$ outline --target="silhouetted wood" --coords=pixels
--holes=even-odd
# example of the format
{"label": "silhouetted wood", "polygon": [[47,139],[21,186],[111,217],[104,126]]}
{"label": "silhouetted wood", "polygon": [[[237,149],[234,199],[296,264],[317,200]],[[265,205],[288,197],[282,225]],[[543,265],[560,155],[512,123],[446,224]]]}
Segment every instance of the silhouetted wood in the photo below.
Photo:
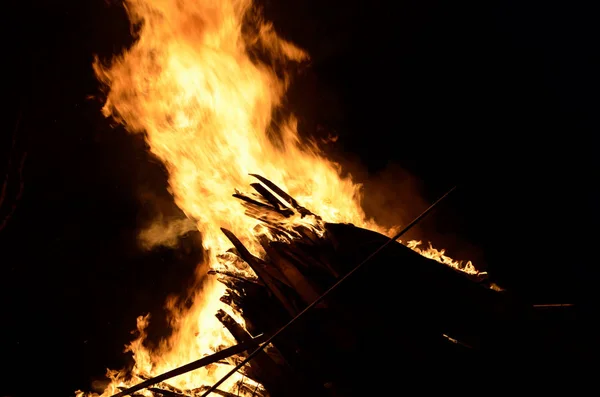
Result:
{"label": "silhouetted wood", "polygon": [[291,244],[277,242],[271,242],[270,246],[280,254],[287,257],[292,260],[297,267],[303,271],[308,271],[312,274],[318,274],[318,277],[326,279],[329,285],[333,283],[339,276],[339,275],[332,266],[327,263],[323,263],[320,259],[314,257],[309,253],[301,248],[299,248],[297,243]]}
{"label": "silhouetted wood", "polygon": [[[522,305],[459,271],[423,256],[384,235],[349,224],[325,224],[315,215],[315,227],[323,227],[322,234],[302,224],[286,229],[276,216],[269,213],[261,215],[260,211],[271,211],[284,205],[276,195],[296,211],[305,215],[314,215],[302,207],[288,194],[263,177],[253,175],[264,185],[252,184],[269,204],[254,205],[252,215],[273,231],[273,236],[256,235],[267,256],[262,259],[252,256],[235,237],[226,233],[239,255],[257,274],[267,287],[273,286],[273,296],[244,294],[240,285],[230,284],[239,291],[225,300],[244,305],[243,316],[259,332],[271,331],[288,322],[286,316],[265,310],[273,302],[289,302],[291,306],[300,300],[308,306],[337,281],[376,251],[378,255],[330,294],[326,302],[277,338],[273,342],[291,368],[301,375],[311,395],[350,397],[372,393],[370,379],[395,378],[394,368],[403,367],[401,374],[405,380],[433,371],[437,365],[444,374],[462,375],[459,370],[453,371],[457,358],[466,362],[490,363],[485,359],[502,353],[503,347],[514,352],[523,347],[518,318],[528,317]],[[244,335],[237,329],[238,338]]]}
{"label": "silhouetted wood", "polygon": [[110,397],[122,397],[130,395],[137,391],[142,390],[160,383],[166,380],[174,377],[194,370],[233,356],[254,348],[267,339],[268,339],[268,335],[262,335],[255,338],[219,351],[211,355],[202,358],[167,372],[128,388]]}
{"label": "silhouetted wood", "polygon": [[[267,204],[261,203],[241,194],[234,194],[233,197],[243,200],[242,204],[246,209],[245,214],[253,218],[267,223],[269,226],[274,227],[273,220],[283,220],[291,215],[288,211],[282,211],[277,208]],[[285,231],[282,228],[281,231]]]}
{"label": "silhouetted wood", "polygon": [[222,310],[218,310],[215,316],[219,319],[219,320],[232,335],[238,343],[246,341],[252,338],[250,334],[239,324],[228,314]]}
{"label": "silhouetted wood", "polygon": [[[280,389],[283,387],[279,384],[286,382],[294,382],[284,372],[283,368],[279,366],[263,351],[257,355],[247,372],[248,376],[256,381],[261,383],[271,389]],[[251,335],[229,315],[222,310],[219,310],[216,315],[219,320],[229,331],[239,344],[252,339]]]}
{"label": "silhouetted wood", "polygon": [[259,201],[253,198],[252,198],[245,194],[238,191],[232,195],[232,196],[241,200],[253,206],[270,210],[274,210],[277,209],[270,205]]}
{"label": "silhouetted wood", "polygon": [[220,301],[227,304],[235,309],[240,309],[244,306],[244,301],[242,297],[236,293],[237,289],[231,288],[226,291],[226,293],[220,299]]}
{"label": "silhouetted wood", "polygon": [[320,217],[312,213],[312,212],[298,204],[298,202],[286,192],[284,191],[272,182],[266,178],[262,176],[255,174],[249,174],[256,178],[281,197],[293,208],[300,214],[303,216],[310,215],[314,216],[320,219]]}
{"label": "silhouetted wood", "polygon": [[304,242],[311,245],[319,245],[324,243],[324,240],[317,235],[314,231],[303,225],[299,225],[294,227],[294,230],[298,233],[303,237],[303,242]]}
{"label": "silhouetted wood", "polygon": [[269,242],[265,236],[260,236],[258,239],[269,258],[271,263],[275,265],[293,287],[298,294],[303,299],[306,304],[310,304],[319,297],[320,293],[310,280],[309,280],[300,272],[296,266],[270,246]]}
{"label": "silhouetted wood", "polygon": [[234,234],[226,229],[220,228],[232,243],[240,255],[240,257],[246,261],[251,268],[252,268],[259,278],[276,297],[289,314],[293,315],[297,312],[290,300],[282,291],[281,287],[277,285],[276,280],[265,270],[265,266],[247,250]]}
{"label": "silhouetted wood", "polygon": [[253,183],[249,185],[251,186],[261,195],[275,208],[284,216],[287,217],[294,215],[294,211],[285,206],[277,197],[270,192],[262,185],[258,183]]}
{"label": "silhouetted wood", "polygon": [[[212,392],[214,393],[221,396],[226,397],[239,397],[238,395],[221,390],[217,389]],[[209,387],[204,386],[202,387],[197,388],[191,391],[195,392],[193,393],[201,393],[207,390],[208,390]]]}
{"label": "silhouetted wood", "polygon": [[190,395],[175,392],[168,390],[157,388],[149,388],[148,390],[155,394],[168,397],[190,397]]}
{"label": "silhouetted wood", "polygon": [[258,280],[254,280],[247,278],[243,276],[230,271],[222,270],[218,270],[212,269],[208,271],[208,274],[215,275],[221,275],[229,277],[246,284],[253,284],[257,286],[264,287],[264,283],[263,283]]}

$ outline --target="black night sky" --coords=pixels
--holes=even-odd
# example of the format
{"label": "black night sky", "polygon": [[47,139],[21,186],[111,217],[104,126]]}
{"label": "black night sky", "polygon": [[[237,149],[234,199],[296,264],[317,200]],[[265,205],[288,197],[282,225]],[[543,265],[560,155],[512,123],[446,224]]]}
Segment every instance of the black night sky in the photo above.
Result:
{"label": "black night sky", "polygon": [[[435,246],[447,247],[451,255],[485,265],[494,280],[532,303],[576,303],[575,307],[554,315],[557,335],[577,341],[579,350],[591,350],[588,310],[596,298],[596,242],[598,219],[598,156],[594,136],[599,132],[599,82],[598,27],[595,10],[555,1],[442,2],[437,0],[384,2],[310,1],[265,0],[265,13],[280,33],[311,53],[311,66],[298,78],[290,93],[289,106],[298,114],[304,134],[337,133],[340,139],[327,150],[367,185],[365,191],[387,185],[382,197],[371,198],[376,217],[389,207],[388,221],[412,218],[456,183],[460,190],[421,225],[414,237],[432,241]],[[0,385],[0,396],[69,395],[76,389],[90,390],[92,380],[102,376],[106,368],[120,368],[126,363],[121,349],[130,339],[136,316],[150,312],[158,317],[166,297],[184,288],[200,253],[193,249],[142,251],[136,244],[136,232],[158,213],[176,214],[166,189],[166,177],[160,165],[146,154],[143,139],[111,126],[100,113],[101,101],[87,97],[100,94],[91,66],[94,55],[107,58],[132,44],[126,14],[116,1],[93,1],[23,2],[3,13],[3,94],[4,98],[0,174],[9,176],[4,203],[0,208],[0,222],[17,206],[0,233],[0,291],[2,302],[0,357],[4,363]],[[27,154],[22,172],[23,194],[17,202],[21,154]],[[12,132],[19,119],[15,145],[11,152]]]}

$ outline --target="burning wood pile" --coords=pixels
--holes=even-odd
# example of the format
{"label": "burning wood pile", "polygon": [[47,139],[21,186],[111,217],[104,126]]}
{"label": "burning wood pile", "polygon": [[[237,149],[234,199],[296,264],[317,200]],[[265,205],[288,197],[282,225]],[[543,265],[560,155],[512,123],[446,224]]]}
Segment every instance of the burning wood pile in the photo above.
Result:
{"label": "burning wood pile", "polygon": [[[397,378],[400,365],[404,384],[412,379],[410,374],[452,371],[457,356],[471,357],[476,350],[494,354],[510,344],[511,319],[516,312],[505,295],[493,290],[473,267],[457,269],[454,262],[436,250],[435,260],[425,257],[428,253],[390,240],[385,229],[368,219],[360,204],[361,186],[342,174],[339,165],[327,159],[315,142],[300,138],[295,116],[284,109],[285,95],[296,70],[310,59],[306,52],[278,35],[272,23],[264,19],[252,1],[124,0],[136,40],[129,49],[109,62],[95,61],[94,70],[107,91],[103,112],[132,133],[143,133],[150,152],[165,166],[173,199],[197,231],[201,233],[206,257],[186,301],[167,304],[171,334],[151,349],[145,342],[146,317],[138,318],[139,337],[127,347],[135,363],[130,371],[108,371],[109,383],[101,397],[130,395],[203,396],[207,394],[258,396],[330,396],[373,395],[373,386],[383,382],[390,393],[389,381]],[[256,174],[252,194],[234,190],[245,185],[252,170],[269,176],[277,185]],[[214,389],[226,375],[229,381]],[[212,269],[207,279],[204,265]]]}
{"label": "burning wood pile", "polygon": [[[345,396],[358,395],[373,387],[373,379],[403,362],[410,363],[412,370],[404,370],[404,382],[409,382],[407,375],[427,367],[432,374],[432,359],[440,366],[446,360],[473,358],[480,352],[492,353],[499,324],[506,321],[507,302],[503,295],[491,289],[483,275],[470,275],[428,258],[399,243],[389,244],[377,258],[371,255],[390,239],[378,233],[346,224],[326,223],[277,186],[262,176],[253,175],[259,181],[250,185],[256,192],[248,194],[236,191],[234,195],[246,209],[246,214],[260,221],[256,228],[256,237],[265,251],[261,258],[254,256],[230,230],[221,229],[233,246],[219,257],[220,265],[208,272],[226,286],[226,294],[220,299],[243,317],[245,325],[220,309],[215,316],[239,343],[166,375],[163,379],[235,356],[234,362],[240,363],[259,344],[291,320],[293,324],[239,370],[256,385],[251,389],[247,381],[240,381],[238,386],[244,395],[269,396]],[[191,390],[179,390],[165,383],[157,384],[161,377],[145,382],[154,396],[201,396],[209,390],[206,386]],[[372,263],[347,279],[303,316],[297,316],[366,258]],[[215,389],[214,394],[233,397],[231,392]],[[382,341],[392,344],[394,352],[382,348]]]}

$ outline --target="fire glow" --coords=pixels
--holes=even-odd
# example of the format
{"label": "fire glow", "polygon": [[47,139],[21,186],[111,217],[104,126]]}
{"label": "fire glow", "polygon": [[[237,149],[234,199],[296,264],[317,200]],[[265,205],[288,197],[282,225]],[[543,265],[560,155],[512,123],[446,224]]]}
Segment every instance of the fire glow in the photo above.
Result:
{"label": "fire glow", "polygon": [[[263,20],[249,0],[126,0],[125,4],[132,26],[138,27],[135,45],[106,65],[95,62],[97,78],[108,87],[104,114],[121,122],[131,133],[144,133],[151,152],[163,162],[169,172],[169,184],[174,200],[201,233],[209,268],[228,267],[221,254],[232,245],[221,232],[220,227],[230,230],[259,257],[264,253],[254,237],[266,232],[256,220],[244,214],[244,209],[231,194],[252,181],[251,173],[265,175],[326,222],[349,223],[388,235],[392,232],[368,220],[360,206],[360,185],[341,177],[338,165],[324,158],[314,143],[300,140],[293,117],[274,123],[272,115],[282,107],[284,95],[289,84],[289,76],[283,73],[309,58],[304,51],[277,36],[271,24]],[[128,346],[136,364],[130,372],[108,371],[112,381],[101,396],[109,396],[145,377],[155,376],[214,352],[224,346],[234,345],[235,341],[214,315],[221,308],[243,324],[243,319],[219,300],[225,290],[224,286],[204,273],[199,265],[197,288],[191,292],[192,306],[184,309],[170,304],[172,335],[152,351],[143,346],[148,317],[138,318],[139,337]],[[231,365],[215,364],[174,378],[169,383],[182,390],[190,390],[214,383],[231,369]],[[415,241],[407,245],[423,255],[471,273],[477,273],[470,262],[464,267],[433,248],[420,249]],[[293,218],[290,222],[302,222],[320,233],[319,222],[315,217]],[[229,391],[243,378],[240,374],[232,377],[221,387]]]}

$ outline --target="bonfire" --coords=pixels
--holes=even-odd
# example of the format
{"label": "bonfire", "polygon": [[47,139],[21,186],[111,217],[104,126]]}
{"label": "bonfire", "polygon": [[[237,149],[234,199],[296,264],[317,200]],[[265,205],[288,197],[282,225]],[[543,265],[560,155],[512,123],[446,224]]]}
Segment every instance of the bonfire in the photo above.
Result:
{"label": "bonfire", "polygon": [[[382,227],[367,217],[361,207],[362,188],[323,155],[316,143],[300,137],[294,116],[284,106],[284,96],[297,67],[310,59],[308,53],[279,37],[271,22],[265,21],[250,0],[124,0],[136,36],[134,45],[110,61],[97,60],[93,66],[106,91],[104,114],[122,124],[129,132],[144,134],[151,153],[167,167],[172,198],[187,217],[186,222],[201,233],[206,256],[196,275],[195,288],[188,293],[189,306],[170,305],[172,333],[152,350],[144,344],[149,317],[138,317],[139,337],[127,347],[135,363],[130,370],[108,370],[111,381],[101,396],[130,395],[201,396],[219,381],[213,392],[222,395],[344,395],[352,374],[343,359],[363,351],[376,332],[389,338],[398,329],[382,317],[381,301],[414,299],[414,307],[428,316],[410,334],[426,346],[438,343],[475,347],[479,339],[450,317],[462,318],[488,313],[499,298],[471,262],[459,263],[433,247],[424,248],[416,241],[389,244],[382,256],[373,266],[386,266],[384,273],[363,272],[360,280],[381,282],[381,294],[376,297],[358,297],[356,280],[324,299],[320,297],[399,230]],[[314,310],[278,339],[268,338],[312,304]],[[190,228],[170,227],[153,240],[156,244]],[[426,297],[432,288],[448,297],[446,302],[433,302]],[[258,346],[265,347],[244,364],[244,359]],[[273,113],[289,115],[273,122]],[[78,391],[80,397],[94,395]]]}

